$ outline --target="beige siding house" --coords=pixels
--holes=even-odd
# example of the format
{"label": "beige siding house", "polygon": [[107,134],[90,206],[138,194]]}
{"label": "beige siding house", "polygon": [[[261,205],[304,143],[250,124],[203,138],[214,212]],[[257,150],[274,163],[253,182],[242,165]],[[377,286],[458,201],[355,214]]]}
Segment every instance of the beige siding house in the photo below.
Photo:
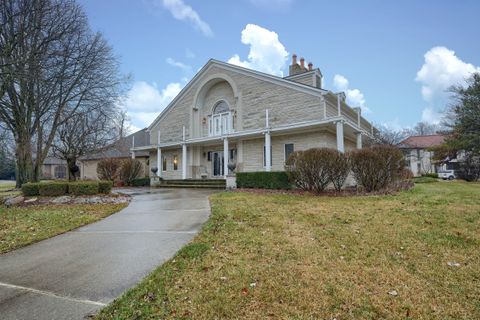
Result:
{"label": "beige siding house", "polygon": [[305,68],[303,58],[298,65],[294,55],[289,74],[283,78],[214,60],[210,60],[155,120],[149,127],[149,145],[130,149],[134,154],[146,151],[150,153],[150,168],[158,168],[156,175],[166,179],[183,179],[222,178],[230,174],[228,165],[235,166],[235,172],[279,171],[284,169],[285,160],[291,152],[316,147],[329,147],[344,151],[361,147],[365,137],[369,137],[375,128],[361,115],[360,108],[352,108],[345,103],[345,93],[334,93],[322,88],[322,75],[319,69],[314,69],[311,64]]}

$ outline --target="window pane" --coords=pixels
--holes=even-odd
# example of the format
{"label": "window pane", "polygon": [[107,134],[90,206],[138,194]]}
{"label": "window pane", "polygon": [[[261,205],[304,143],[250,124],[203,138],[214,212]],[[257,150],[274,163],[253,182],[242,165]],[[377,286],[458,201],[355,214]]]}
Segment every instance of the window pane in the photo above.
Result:
{"label": "window pane", "polygon": [[174,170],[178,170],[178,159],[176,155],[173,157],[173,168]]}
{"label": "window pane", "polygon": [[165,171],[167,170],[167,160],[165,156],[163,156],[162,159],[162,170]]}
{"label": "window pane", "polygon": [[287,160],[290,154],[294,152],[294,144],[285,144],[285,160]]}
{"label": "window pane", "polygon": [[220,101],[215,107],[213,113],[216,114],[224,113],[229,111],[229,109],[228,104],[224,101]]}

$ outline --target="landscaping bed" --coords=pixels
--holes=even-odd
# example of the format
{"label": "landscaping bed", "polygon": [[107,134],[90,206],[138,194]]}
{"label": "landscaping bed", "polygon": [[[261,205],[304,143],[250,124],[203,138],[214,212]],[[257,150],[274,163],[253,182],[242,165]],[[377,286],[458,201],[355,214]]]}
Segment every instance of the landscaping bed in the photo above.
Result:
{"label": "landscaping bed", "polygon": [[224,192],[211,196],[212,214],[199,235],[172,258],[148,276],[137,286],[107,307],[98,315],[97,319],[190,319],[266,319],[471,319],[480,318],[479,304],[480,244],[480,183],[451,182],[419,184],[412,189],[393,195],[362,197],[324,197],[275,193]]}

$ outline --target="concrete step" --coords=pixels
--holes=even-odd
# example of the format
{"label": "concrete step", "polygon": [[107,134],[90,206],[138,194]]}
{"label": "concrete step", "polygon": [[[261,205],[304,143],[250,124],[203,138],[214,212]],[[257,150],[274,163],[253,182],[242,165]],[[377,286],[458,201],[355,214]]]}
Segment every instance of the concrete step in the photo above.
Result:
{"label": "concrete step", "polygon": [[227,185],[213,184],[166,184],[160,184],[162,185],[158,185],[155,187],[162,188],[201,188],[220,189],[225,189]]}

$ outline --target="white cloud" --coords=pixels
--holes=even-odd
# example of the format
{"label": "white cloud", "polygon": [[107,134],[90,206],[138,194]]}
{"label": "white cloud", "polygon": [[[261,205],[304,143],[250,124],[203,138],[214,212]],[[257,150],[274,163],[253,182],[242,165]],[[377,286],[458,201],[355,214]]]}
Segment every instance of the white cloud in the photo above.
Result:
{"label": "white cloud", "polygon": [[134,83],[121,104],[123,108],[126,112],[129,119],[130,125],[133,129],[147,127],[182,89],[185,83],[170,83],[164,88],[160,90],[155,83],[151,84],[143,81],[139,81]]}
{"label": "white cloud", "polygon": [[250,45],[250,48],[247,60],[241,60],[237,53],[228,60],[229,63],[253,69],[275,75],[283,76],[283,70],[288,57],[288,53],[283,45],[278,38],[278,34],[274,32],[254,24],[248,24],[241,33],[241,42],[246,45]]}
{"label": "white cloud", "polygon": [[370,113],[371,111],[366,105],[366,101],[363,93],[358,89],[349,89],[349,83],[348,79],[341,75],[335,74],[333,81],[333,85],[336,90],[345,92],[347,98],[347,102],[350,106],[355,107],[360,107],[364,113]]}
{"label": "white cloud", "polygon": [[457,57],[454,51],[440,45],[439,47],[434,47],[424,54],[424,63],[421,68],[417,73],[415,80],[421,83],[421,91],[423,99],[427,102],[428,106],[422,112],[422,121],[437,124],[441,121],[441,115],[435,110],[439,107],[444,107],[450,94],[447,90],[454,85],[466,85],[465,80],[470,77],[473,72],[480,72],[480,68],[464,61]]}
{"label": "white cloud", "polygon": [[194,27],[202,32],[206,36],[213,36],[213,32],[208,24],[200,18],[199,14],[190,6],[184,3],[183,0],[163,0],[163,6],[170,11],[170,12],[175,19],[183,21],[188,21],[193,24]]}
{"label": "white cloud", "polygon": [[169,65],[179,68],[185,72],[187,73],[191,71],[192,67],[181,62],[177,61],[172,58],[167,58],[166,61]]}
{"label": "white cloud", "polygon": [[453,50],[450,50],[445,47],[435,47],[431,49],[424,55],[425,61],[422,67],[417,73],[415,80],[422,84],[422,95],[425,101],[430,103],[434,103],[439,99],[443,99],[448,96],[447,89],[453,85],[465,85],[465,80],[475,72],[480,72],[480,68],[465,62],[458,58]]}

